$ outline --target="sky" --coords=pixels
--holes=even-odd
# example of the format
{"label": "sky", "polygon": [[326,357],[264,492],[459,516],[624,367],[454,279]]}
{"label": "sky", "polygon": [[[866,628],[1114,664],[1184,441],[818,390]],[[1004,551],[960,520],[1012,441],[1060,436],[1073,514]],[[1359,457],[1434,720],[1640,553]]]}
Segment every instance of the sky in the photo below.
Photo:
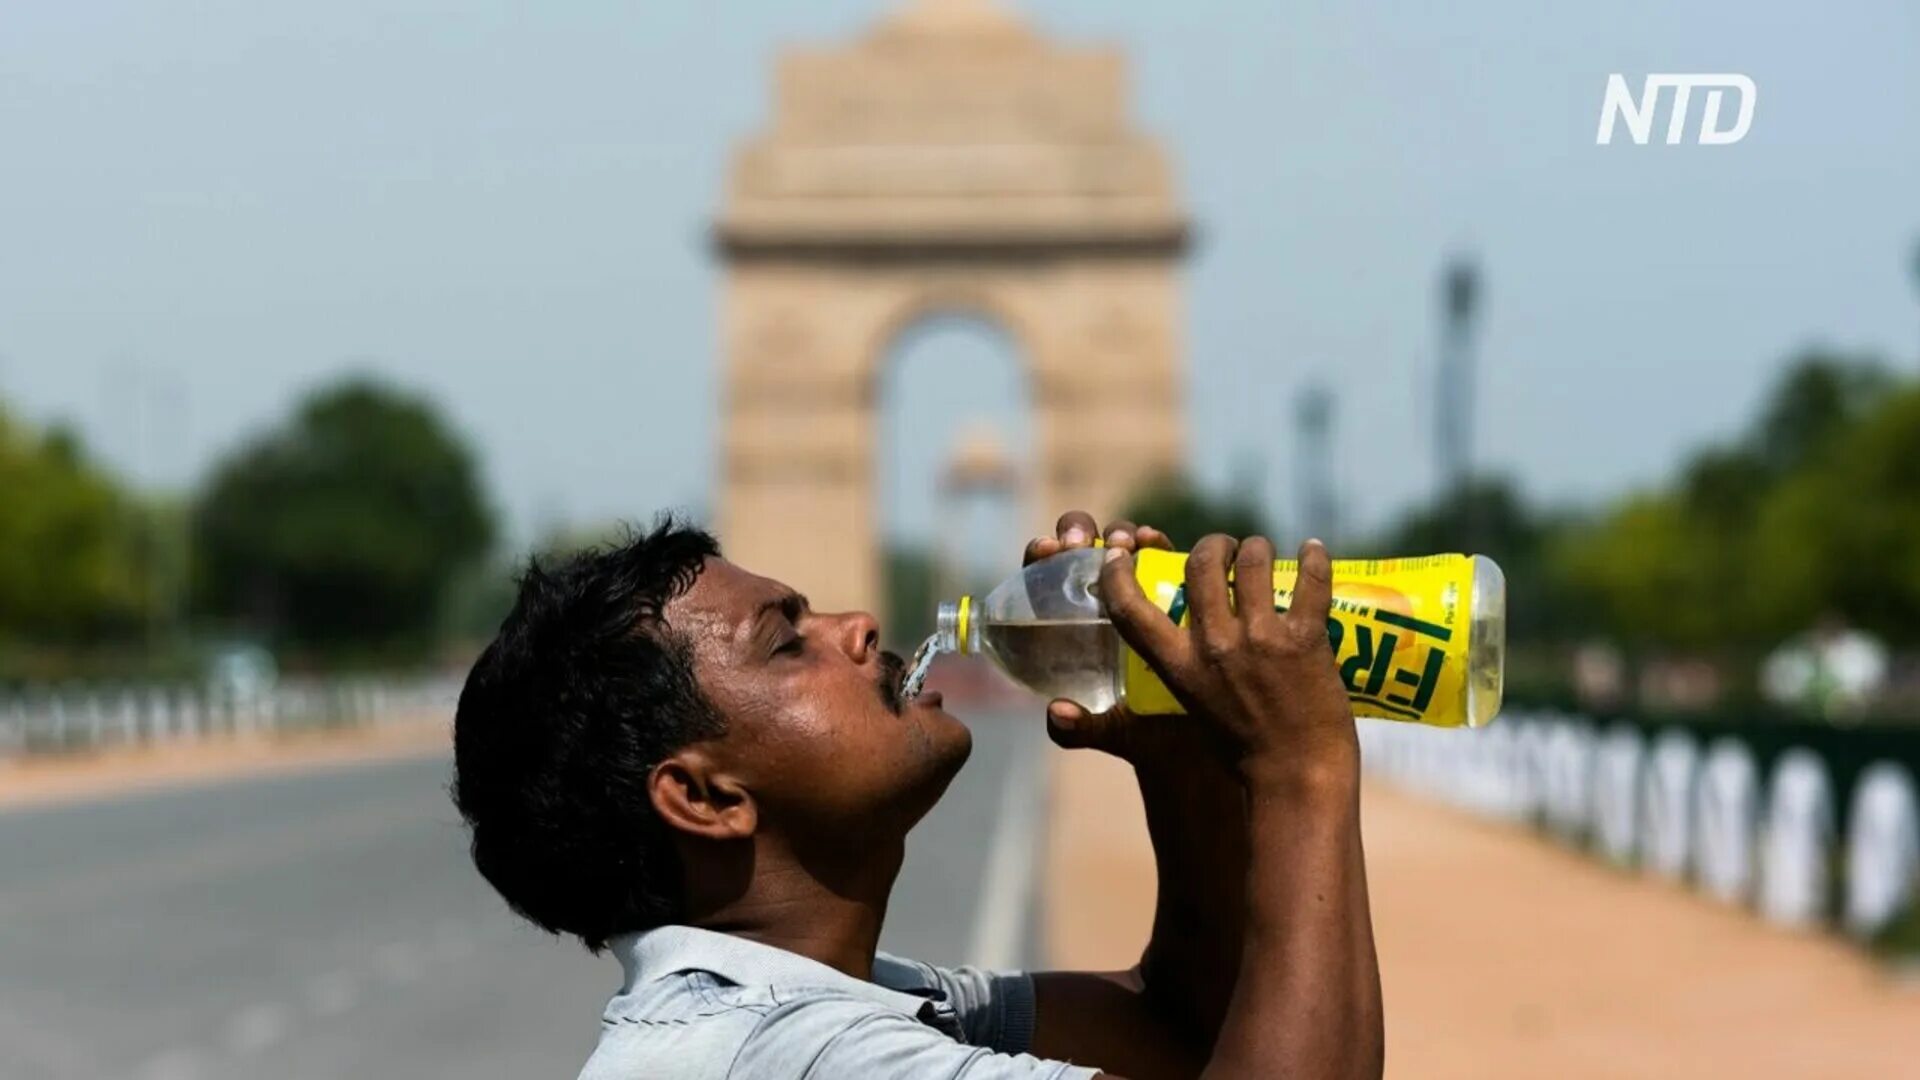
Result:
{"label": "sky", "polygon": [[[300,392],[346,371],[371,371],[433,396],[479,449],[489,484],[516,535],[712,503],[716,437],[715,268],[704,240],[733,146],[767,117],[771,55],[781,42],[842,40],[891,6],[877,0],[512,4],[417,0],[263,4],[252,0],[36,0],[10,6],[0,33],[0,397],[36,420],[74,422],[102,456],[142,485],[183,489],[247,434],[283,418]],[[1920,234],[1920,11],[1908,0],[1848,0],[1820,5],[1693,2],[1385,4],[1031,0],[1009,5],[1058,38],[1127,48],[1138,123],[1167,143],[1200,238],[1185,273],[1192,464],[1203,483],[1251,477],[1282,522],[1293,510],[1293,399],[1312,379],[1336,388],[1335,470],[1344,517],[1359,526],[1382,522],[1429,490],[1436,277],[1449,252],[1470,252],[1485,272],[1474,460],[1549,504],[1598,499],[1661,480],[1690,448],[1734,433],[1794,351],[1816,343],[1920,367],[1920,299],[1910,267]],[[991,328],[939,325],[909,336],[884,378],[890,530],[924,537],[943,519],[924,482],[961,427],[990,424],[1022,446],[1020,359]],[[1744,72],[1760,89],[1750,135],[1733,147],[1593,145],[1608,73]]]}

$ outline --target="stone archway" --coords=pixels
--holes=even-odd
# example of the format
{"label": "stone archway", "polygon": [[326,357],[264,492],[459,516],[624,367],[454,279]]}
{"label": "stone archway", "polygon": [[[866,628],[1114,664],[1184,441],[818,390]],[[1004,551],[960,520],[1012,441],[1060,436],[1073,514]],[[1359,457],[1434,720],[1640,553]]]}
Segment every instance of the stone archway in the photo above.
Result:
{"label": "stone archway", "polygon": [[898,333],[923,316],[950,312],[972,313],[1003,328],[1030,369],[1034,458],[1024,499],[1040,530],[1051,512],[1074,505],[1109,514],[1138,483],[1185,460],[1178,269],[1189,236],[1165,156],[1126,116],[1124,58],[1116,49],[1059,47],[985,0],[922,0],[894,14],[852,45],[782,52],[773,124],[739,150],[714,238],[725,269],[721,315],[725,378],[719,531],[731,557],[760,572],[803,584],[823,608],[877,607],[880,574],[874,494],[875,410],[879,368]]}

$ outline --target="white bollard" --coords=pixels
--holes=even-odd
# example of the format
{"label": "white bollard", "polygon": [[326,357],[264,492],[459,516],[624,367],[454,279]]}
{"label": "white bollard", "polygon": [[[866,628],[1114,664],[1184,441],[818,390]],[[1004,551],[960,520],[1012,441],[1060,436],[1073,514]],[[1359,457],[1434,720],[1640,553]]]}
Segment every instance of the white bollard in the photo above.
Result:
{"label": "white bollard", "polygon": [[1854,789],[1848,831],[1844,925],[1858,937],[1871,937],[1913,906],[1917,900],[1916,876],[1920,874],[1920,798],[1916,797],[1914,778],[1903,766],[1893,762],[1877,762],[1864,771]]}
{"label": "white bollard", "polygon": [[1832,786],[1825,764],[1817,754],[1804,748],[1795,748],[1782,755],[1773,770],[1763,831],[1758,897],[1760,914],[1772,923],[1800,928],[1819,924],[1826,917],[1831,884],[1830,869],[1834,843],[1835,815]]}
{"label": "white bollard", "polygon": [[1582,843],[1589,833],[1592,815],[1593,768],[1595,739],[1591,728],[1584,720],[1563,720],[1554,722],[1549,736],[1548,763],[1547,817],[1551,829],[1566,842]]}
{"label": "white bollard", "polygon": [[1744,902],[1751,894],[1754,876],[1757,807],[1758,771],[1751,751],[1735,738],[1727,737],[1716,740],[1709,748],[1700,774],[1694,811],[1696,839],[1696,878],[1703,891],[1713,898],[1730,903]]}
{"label": "white bollard", "polygon": [[1684,731],[1672,730],[1660,734],[1654,741],[1641,790],[1642,866],[1651,874],[1674,881],[1683,878],[1691,867],[1693,851],[1693,802],[1699,754],[1695,740]]}
{"label": "white bollard", "polygon": [[1614,726],[1601,743],[1595,775],[1593,824],[1596,847],[1605,858],[1619,865],[1628,865],[1637,857],[1639,846],[1639,793],[1644,754],[1644,739],[1635,727],[1622,723]]}
{"label": "white bollard", "polygon": [[1546,807],[1548,740],[1548,730],[1545,724],[1530,716],[1517,726],[1513,740],[1512,768],[1514,773],[1514,810],[1517,821],[1540,824],[1544,819]]}

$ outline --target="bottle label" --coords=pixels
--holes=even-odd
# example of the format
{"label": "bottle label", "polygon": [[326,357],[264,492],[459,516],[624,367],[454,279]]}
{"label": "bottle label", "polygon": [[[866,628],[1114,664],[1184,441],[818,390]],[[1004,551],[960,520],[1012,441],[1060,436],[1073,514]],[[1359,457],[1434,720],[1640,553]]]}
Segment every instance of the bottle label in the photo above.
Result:
{"label": "bottle label", "polygon": [[[1452,727],[1468,723],[1466,692],[1473,566],[1471,557],[1455,554],[1392,559],[1334,561],[1331,611],[1327,628],[1339,672],[1357,714]],[[1147,596],[1182,628],[1190,623],[1184,579],[1185,554],[1148,549],[1136,553],[1136,578]],[[1174,695],[1138,654],[1126,649],[1124,677],[1127,707],[1140,714],[1163,714],[1184,712]],[[1298,564],[1289,560],[1273,565],[1273,603],[1276,611],[1286,611],[1291,602]]]}

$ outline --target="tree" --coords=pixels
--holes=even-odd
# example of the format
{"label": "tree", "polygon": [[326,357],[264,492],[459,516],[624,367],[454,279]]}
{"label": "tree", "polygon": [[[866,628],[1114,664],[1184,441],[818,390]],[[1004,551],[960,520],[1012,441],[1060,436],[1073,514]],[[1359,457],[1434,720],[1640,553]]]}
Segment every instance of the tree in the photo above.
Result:
{"label": "tree", "polygon": [[1901,640],[1913,640],[1920,613],[1920,580],[1909,593],[1903,583],[1920,575],[1920,546],[1907,538],[1920,536],[1920,464],[1920,390],[1902,388],[1878,362],[1817,351],[1800,356],[1776,384],[1742,438],[1695,454],[1670,489],[1629,498],[1586,527],[1554,541],[1556,570],[1614,634],[1624,640],[1701,651],[1755,653],[1833,613]]}
{"label": "tree", "polygon": [[1850,428],[1894,387],[1894,380],[1884,367],[1871,359],[1847,357],[1819,350],[1803,354],[1776,385],[1749,437],[1755,455],[1777,477],[1814,462],[1837,436]]}
{"label": "tree", "polygon": [[1920,642],[1920,387],[1912,387],[1885,397],[1877,408],[1839,436],[1821,462],[1794,475],[1771,493],[1756,527],[1756,572],[1763,576],[1768,628],[1781,635],[1804,627],[1828,612],[1901,643]]}
{"label": "tree", "polygon": [[131,634],[145,616],[147,599],[135,501],[104,472],[90,462],[78,437],[60,427],[40,435],[0,411],[0,526],[0,638],[71,645]]}
{"label": "tree", "polygon": [[1724,589],[1720,579],[1724,558],[1681,498],[1662,491],[1634,496],[1586,527],[1564,531],[1553,540],[1550,556],[1555,576],[1566,583],[1575,607],[1591,608],[1600,626],[1626,644],[1706,650],[1722,645],[1728,627],[1739,623],[1744,591]]}
{"label": "tree", "polygon": [[1170,475],[1153,480],[1133,495],[1121,516],[1136,523],[1150,525],[1165,532],[1181,550],[1188,550],[1202,537],[1215,532],[1237,537],[1271,535],[1262,510],[1248,497],[1236,495],[1212,496],[1184,476]]}
{"label": "tree", "polygon": [[1389,531],[1385,554],[1422,554],[1448,552],[1483,553],[1502,561],[1526,557],[1540,545],[1544,524],[1536,519],[1512,482],[1504,477],[1473,477],[1435,503],[1414,512]]}
{"label": "tree", "polygon": [[357,377],[312,393],[289,422],[245,444],[218,463],[195,509],[198,600],[203,613],[233,622],[276,643],[334,653],[416,647],[426,644],[439,623],[449,587],[490,549],[496,531],[472,455],[426,401]]}
{"label": "tree", "polygon": [[1450,553],[1482,554],[1498,562],[1507,580],[1509,636],[1515,640],[1562,639],[1591,628],[1584,607],[1570,600],[1563,580],[1555,576],[1549,541],[1566,526],[1556,517],[1534,510],[1508,477],[1484,476],[1470,479],[1438,502],[1410,513],[1367,548],[1380,557]]}

